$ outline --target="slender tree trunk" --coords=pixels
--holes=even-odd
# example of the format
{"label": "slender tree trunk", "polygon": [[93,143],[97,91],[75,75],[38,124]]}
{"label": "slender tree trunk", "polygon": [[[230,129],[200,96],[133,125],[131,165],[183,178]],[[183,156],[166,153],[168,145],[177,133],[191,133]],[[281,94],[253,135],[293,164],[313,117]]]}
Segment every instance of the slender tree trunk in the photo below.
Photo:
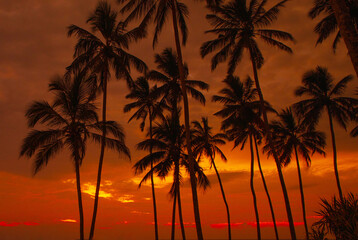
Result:
{"label": "slender tree trunk", "polygon": [[80,169],[79,160],[78,157],[75,161],[76,179],[77,190],[78,200],[79,209],[80,221],[80,240],[84,240],[84,218],[82,200],[81,188],[80,179]]}
{"label": "slender tree trunk", "polygon": [[288,195],[282,172],[281,166],[276,150],[273,145],[272,142],[272,137],[268,122],[267,113],[265,107],[263,95],[261,90],[258,78],[257,68],[255,63],[254,60],[253,54],[250,48],[250,53],[254,76],[256,88],[258,92],[260,100],[260,106],[264,121],[264,129],[266,137],[268,141],[269,145],[272,150],[273,156],[274,157],[278,173],[281,186],[283,193],[285,204],[288,220],[290,229],[291,239],[292,240],[297,240],[296,236],[292,214]]}
{"label": "slender tree trunk", "polygon": [[352,19],[349,8],[347,6],[345,0],[330,0],[330,4],[334,12],[338,25],[341,34],[345,42],[350,57],[357,76],[358,76],[358,34]]}
{"label": "slender tree trunk", "polygon": [[194,213],[196,226],[197,236],[198,240],[203,240],[203,236],[200,217],[199,206],[197,192],[197,186],[195,173],[194,168],[194,160],[193,155],[191,147],[190,130],[189,109],[188,99],[186,90],[184,68],[180,42],[179,37],[177,18],[176,2],[175,0],[171,0],[172,7],[171,8],[172,10],[173,26],[175,38],[176,49],[178,57],[178,65],[180,77],[180,81],[183,97],[184,109],[185,127],[187,148],[188,154],[189,170],[191,186],[193,202]]}
{"label": "slender tree trunk", "polygon": [[259,214],[257,206],[257,201],[255,192],[254,187],[254,153],[253,146],[252,137],[251,133],[249,137],[250,139],[250,145],[251,159],[250,178],[250,187],[253,198],[254,207],[256,220],[257,228],[257,239],[260,240],[261,240],[261,234],[260,225]]}
{"label": "slender tree trunk", "polygon": [[217,176],[219,183],[222,195],[222,197],[226,207],[227,216],[228,226],[228,239],[231,240],[231,225],[230,216],[229,207],[226,198],[224,190],[220,176],[218,170],[217,170],[215,162],[212,155],[211,156],[211,162],[213,166]]}
{"label": "slender tree trunk", "polygon": [[338,171],[337,156],[336,146],[334,129],[333,127],[333,123],[331,113],[329,108],[327,105],[327,110],[328,114],[330,127],[332,144],[333,152],[333,161],[335,174],[336,180],[337,185],[339,193],[339,196],[341,200],[343,199],[343,195],[340,183],[339,175]]}
{"label": "slender tree trunk", "polygon": [[173,204],[172,217],[172,223],[171,228],[172,226],[171,233],[171,240],[174,240],[175,238],[175,218],[176,202],[177,196],[178,195],[174,194]]}
{"label": "slender tree trunk", "polygon": [[177,194],[178,205],[179,219],[181,228],[182,238],[184,240],[186,240],[185,231],[182,213],[181,199],[180,194],[180,186],[178,183]]}
{"label": "slender tree trunk", "polygon": [[[156,200],[155,193],[154,180],[153,173],[152,171],[151,178],[152,198],[153,202],[154,219],[155,229],[155,239],[158,240],[158,228],[157,213]],[[150,136],[150,140],[152,140],[152,114],[150,108],[149,111],[149,122],[150,126],[149,128]],[[153,161],[151,161],[151,171],[153,168]],[[150,146],[150,154],[152,154],[152,146]]]}
{"label": "slender tree trunk", "polygon": [[95,226],[97,213],[99,196],[100,187],[102,170],[105,149],[106,129],[104,124],[106,121],[106,117],[107,97],[107,80],[108,74],[107,76],[107,71],[103,71],[103,97],[102,118],[103,125],[102,130],[102,138],[100,156],[98,170],[96,189],[95,196],[93,213],[90,232],[89,239],[90,240],[92,240],[94,235]]}
{"label": "slender tree trunk", "polygon": [[255,145],[256,152],[258,164],[259,169],[261,177],[264,187],[268,200],[272,217],[272,222],[273,220],[275,234],[276,240],[279,240],[278,230],[277,227],[274,210],[273,207],[271,199],[267,186],[263,172],[261,165],[259,154],[258,146],[257,145],[257,141],[255,136],[253,136]]}
{"label": "slender tree trunk", "polygon": [[306,217],[306,213],[305,204],[303,188],[303,184],[300,167],[297,150],[297,148],[295,145],[295,149],[296,161],[297,166],[299,181],[300,191],[301,197],[302,209],[303,213],[303,217],[305,229],[306,235],[306,240],[309,240],[309,234],[307,221]]}

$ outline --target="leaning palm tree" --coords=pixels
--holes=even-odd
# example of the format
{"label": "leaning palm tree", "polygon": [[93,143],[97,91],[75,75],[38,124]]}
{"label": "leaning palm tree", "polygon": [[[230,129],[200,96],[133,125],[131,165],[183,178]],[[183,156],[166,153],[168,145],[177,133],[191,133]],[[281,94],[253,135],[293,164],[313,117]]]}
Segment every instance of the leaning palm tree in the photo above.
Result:
{"label": "leaning palm tree", "polygon": [[[164,180],[173,169],[173,182],[170,193],[173,198],[173,204],[172,227],[171,239],[174,239],[175,231],[175,218],[176,200],[178,203],[179,215],[183,239],[185,239],[184,225],[182,217],[180,193],[180,187],[182,176],[180,172],[180,166],[188,167],[187,160],[187,155],[184,151],[184,135],[183,128],[179,124],[179,118],[178,114],[173,115],[175,116],[165,117],[162,122],[157,124],[153,129],[153,139],[148,139],[142,142],[137,145],[138,149],[145,150],[152,148],[156,150],[155,151],[139,160],[134,166],[137,175],[141,173],[152,163],[157,164],[149,171],[145,175],[139,185],[148,180],[153,173],[155,173]],[[198,178],[198,183],[205,188],[208,184],[208,181],[201,168],[196,163],[196,171]]]}
{"label": "leaning palm tree", "polygon": [[[265,136],[271,141],[272,134],[269,130],[269,125],[266,110],[264,104],[265,101],[260,86],[258,76],[258,69],[264,64],[264,58],[260,50],[257,40],[259,39],[269,45],[290,53],[293,51],[280,40],[288,40],[293,41],[293,37],[289,33],[279,30],[267,29],[266,27],[272,24],[277,18],[281,9],[288,0],[281,1],[268,10],[265,10],[266,0],[250,0],[248,7],[245,0],[232,0],[225,4],[211,8],[213,13],[206,16],[213,28],[213,29],[205,32],[212,33],[217,35],[216,39],[205,42],[201,47],[201,54],[203,58],[210,53],[216,52],[211,61],[211,67],[213,71],[218,64],[224,62],[229,58],[228,65],[228,73],[233,74],[238,64],[242,58],[243,52],[246,49],[249,53],[252,65],[255,83],[258,93],[261,105],[261,111],[264,121]],[[296,240],[296,236],[295,232],[293,219],[287,191],[282,172],[278,155],[274,152],[274,157],[284,197],[287,215],[290,227],[291,239]]]}
{"label": "leaning palm tree", "polygon": [[95,142],[101,143],[103,139],[99,133],[103,127],[115,137],[113,138],[106,137],[105,140],[108,147],[116,150],[130,157],[129,151],[124,142],[124,134],[122,128],[114,121],[98,122],[98,117],[96,112],[96,108],[93,102],[95,95],[92,88],[86,83],[91,82],[95,76],[86,76],[77,73],[73,79],[59,77],[50,82],[49,90],[55,94],[55,98],[52,104],[45,101],[35,101],[29,108],[26,113],[28,121],[28,125],[31,129],[40,123],[48,127],[48,129],[42,130],[32,130],[24,140],[21,149],[20,155],[31,158],[35,154],[34,169],[34,174],[47,165],[49,160],[55,156],[59,151],[66,147],[70,152],[75,168],[80,221],[80,239],[84,240],[84,222],[80,178],[80,167],[85,156],[87,140],[91,139]]}
{"label": "leaning palm tree", "polygon": [[[158,41],[158,37],[161,32],[171,13],[175,45],[178,58],[179,79],[183,95],[184,115],[185,123],[186,143],[188,151],[191,188],[193,201],[194,214],[196,225],[197,236],[199,240],[203,240],[203,236],[200,218],[197,190],[197,185],[195,175],[195,160],[191,149],[190,134],[189,104],[185,82],[185,73],[184,62],[181,49],[180,34],[181,33],[182,44],[185,45],[187,39],[188,33],[186,22],[186,18],[188,17],[189,13],[187,6],[181,0],[116,0],[120,3],[126,3],[121,10],[123,12],[127,12],[131,11],[127,19],[129,21],[143,17],[141,25],[145,30],[150,22],[154,22],[155,28],[153,42],[153,48]],[[221,0],[207,0],[208,5],[215,6],[221,2]]]}
{"label": "leaning palm tree", "polygon": [[299,116],[304,118],[303,123],[312,127],[319,121],[324,110],[326,110],[328,115],[333,151],[333,162],[335,175],[340,198],[343,197],[338,171],[337,154],[334,129],[333,124],[333,118],[337,121],[339,125],[345,129],[348,122],[352,115],[352,108],[358,104],[358,100],[350,97],[342,97],[346,88],[348,83],[354,78],[350,75],[346,76],[334,85],[333,78],[326,68],[318,66],[316,69],[308,71],[303,75],[302,81],[302,85],[295,90],[295,96],[307,96],[307,99],[297,102],[294,107]]}
{"label": "leaning palm tree", "polygon": [[[321,15],[325,16],[315,25],[314,31],[318,34],[318,38],[316,42],[316,45],[321,43],[328,38],[332,34],[336,33],[334,40],[332,45],[333,51],[336,51],[337,45],[341,40],[342,36],[338,28],[338,24],[333,10],[331,4],[329,0],[315,0],[313,7],[309,10],[309,15],[313,20]],[[351,0],[345,0],[354,24],[358,30],[358,2]]]}
{"label": "leaning palm tree", "polygon": [[[78,40],[75,47],[74,57],[74,61],[68,68],[69,72],[82,68],[86,71],[92,71],[100,76],[98,90],[103,92],[102,121],[106,122],[107,96],[107,85],[110,78],[110,70],[113,69],[117,79],[124,78],[127,82],[128,86],[133,86],[133,81],[130,75],[130,67],[133,66],[142,73],[147,68],[144,62],[127,52],[129,44],[145,36],[145,32],[139,27],[127,32],[126,23],[118,21],[117,12],[112,10],[110,4],[104,1],[100,1],[94,11],[87,20],[90,26],[92,31],[88,31],[85,29],[75,25],[68,26],[68,36],[75,35]],[[105,147],[105,141],[102,141],[99,162],[95,198],[93,214],[89,239],[93,240],[97,212],[100,186]],[[103,138],[106,138],[106,132],[103,128]]]}
{"label": "leaning palm tree", "polygon": [[[291,108],[287,108],[278,114],[279,121],[273,121],[271,125],[272,130],[275,134],[273,139],[275,148],[278,149],[281,159],[283,165],[286,166],[290,163],[293,155],[295,156],[296,160],[298,174],[302,208],[306,236],[306,240],[309,240],[309,234],[306,216],[305,204],[303,186],[299,158],[299,154],[302,156],[306,165],[310,167],[311,161],[310,154],[314,154],[316,152],[325,156],[324,148],[326,144],[324,133],[311,128],[307,128],[303,123],[303,119],[295,116],[294,115]],[[269,146],[267,149],[270,151]]]}
{"label": "leaning palm tree", "polygon": [[223,103],[224,105],[223,109],[214,114],[223,118],[224,118],[220,128],[226,132],[230,139],[235,141],[235,147],[241,144],[243,148],[248,138],[250,139],[251,161],[250,187],[253,198],[254,207],[257,225],[257,233],[258,239],[261,239],[261,233],[259,221],[259,217],[257,205],[257,201],[253,183],[254,171],[254,154],[252,142],[252,138],[256,131],[258,121],[259,121],[257,113],[259,112],[260,104],[256,99],[257,97],[257,90],[253,88],[253,81],[248,77],[245,82],[241,82],[239,78],[229,75],[223,82],[228,86],[220,91],[221,95],[213,95],[213,101]]}
{"label": "leaning palm tree", "polygon": [[192,141],[194,154],[200,156],[198,157],[204,156],[209,158],[211,166],[213,166],[218,179],[224,203],[226,208],[228,225],[228,239],[231,240],[231,225],[229,207],[226,198],[222,182],[214,160],[217,153],[220,156],[222,160],[227,161],[227,158],[218,146],[219,145],[225,145],[227,137],[224,133],[218,133],[213,135],[212,131],[212,127],[210,127],[208,122],[208,118],[202,117],[201,122],[195,121],[193,123],[193,135],[194,137]]}
{"label": "leaning palm tree", "polygon": [[[156,87],[150,88],[147,78],[142,76],[135,81],[134,86],[131,91],[125,98],[130,99],[136,100],[124,106],[124,112],[128,112],[134,109],[137,109],[135,113],[131,117],[128,122],[134,119],[141,120],[140,128],[143,132],[145,126],[145,122],[148,115],[149,127],[149,136],[151,140],[153,135],[152,130],[152,124],[157,115],[161,114],[163,103],[161,102],[157,102]],[[152,195],[154,215],[155,231],[155,239],[159,238],[158,230],[157,211],[155,192],[154,179],[152,173],[151,180]],[[151,155],[152,149],[150,146],[149,151]],[[150,168],[153,169],[153,163],[151,163]]]}

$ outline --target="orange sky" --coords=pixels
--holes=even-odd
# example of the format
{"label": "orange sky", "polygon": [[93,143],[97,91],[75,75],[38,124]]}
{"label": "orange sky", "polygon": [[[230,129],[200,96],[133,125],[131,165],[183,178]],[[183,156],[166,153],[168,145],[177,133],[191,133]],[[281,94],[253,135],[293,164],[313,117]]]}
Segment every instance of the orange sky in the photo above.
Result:
{"label": "orange sky", "polygon": [[[74,170],[65,151],[34,177],[31,176],[31,160],[18,159],[20,144],[28,131],[24,115],[25,110],[32,100],[50,99],[47,89],[48,80],[56,73],[61,73],[71,63],[74,40],[66,38],[66,27],[72,23],[85,27],[85,20],[96,4],[97,0],[36,0],[28,1],[24,0],[10,1],[0,0],[0,130],[0,240],[76,239],[78,235],[78,217],[77,198],[74,182]],[[295,54],[289,55],[261,45],[266,61],[259,74],[264,96],[277,110],[297,101],[292,92],[300,83],[303,73],[319,65],[327,67],[337,80],[354,73],[343,43],[339,44],[337,54],[331,52],[332,38],[315,48],[316,35],[312,32],[315,22],[306,17],[313,0],[294,0],[287,3],[274,27],[292,33],[296,40],[291,46]],[[150,187],[144,186],[138,191],[137,186],[139,176],[134,176],[130,162],[107,151],[105,158],[102,187],[104,197],[100,198],[96,234],[96,239],[150,239],[154,235]],[[184,59],[188,63],[191,79],[200,79],[210,84],[210,90],[204,94],[208,101],[205,107],[191,103],[191,120],[198,120],[202,116],[208,116],[216,132],[219,128],[219,120],[212,114],[221,108],[209,101],[223,86],[222,81],[225,76],[226,65],[220,65],[215,72],[210,72],[210,57],[202,60],[199,55],[199,46],[210,37],[202,33],[210,27],[206,24],[204,3],[186,0],[190,9],[189,29],[190,33],[187,45],[183,50]],[[249,186],[249,151],[232,150],[232,143],[222,148],[229,159],[226,164],[217,159],[232,216],[234,239],[255,238],[254,214]],[[310,224],[316,220],[314,211],[319,210],[319,197],[330,197],[337,192],[332,167],[331,141],[327,138],[326,158],[314,156],[311,168],[303,171],[308,220]],[[205,192],[199,191],[200,209],[205,239],[226,239],[226,215],[215,175],[212,170],[206,169],[212,186]],[[139,130],[137,121],[127,124],[130,114],[123,114],[124,98],[128,91],[123,81],[111,80],[109,87],[108,119],[119,121],[125,128],[133,162],[137,161],[146,152],[137,152],[134,146],[145,136]],[[358,140],[350,138],[346,132],[336,126],[339,168],[343,190],[358,193],[356,178],[358,165],[356,161],[358,152],[355,146]],[[289,236],[282,194],[272,160],[262,155],[262,162],[280,226],[278,231],[282,239]],[[92,207],[91,189],[94,187],[98,157],[98,148],[94,146],[89,149],[81,171],[87,235]],[[160,238],[169,238],[171,215],[171,200],[168,194],[170,182],[161,182],[157,189],[157,197]],[[292,166],[284,170],[298,236],[304,237],[296,169]],[[158,46],[153,53],[149,39],[131,47],[131,53],[145,60],[150,68],[154,68],[153,55],[174,44],[170,27],[164,29]],[[256,173],[255,182],[261,219],[264,238],[274,238],[267,201],[259,177]],[[184,220],[188,237],[195,237],[195,232],[189,184],[186,179],[183,185],[182,196]],[[252,73],[250,64],[245,57],[235,73],[243,78]],[[351,95],[358,84],[356,77],[347,92]],[[320,130],[328,130],[327,120],[323,119],[320,124]],[[269,5],[277,2],[269,0]]]}

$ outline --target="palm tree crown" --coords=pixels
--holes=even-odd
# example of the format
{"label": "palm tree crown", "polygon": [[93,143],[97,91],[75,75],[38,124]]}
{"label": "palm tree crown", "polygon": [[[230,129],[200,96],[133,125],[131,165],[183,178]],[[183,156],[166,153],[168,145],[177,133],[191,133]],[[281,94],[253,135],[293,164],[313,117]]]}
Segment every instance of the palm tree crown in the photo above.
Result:
{"label": "palm tree crown", "polygon": [[[309,12],[309,16],[314,19],[321,15],[325,15],[317,24],[313,30],[318,34],[318,38],[316,42],[316,45],[321,43],[325,40],[331,35],[337,32],[332,45],[333,51],[336,51],[337,45],[341,39],[341,35],[339,30],[337,31],[338,25],[334,12],[332,8],[329,0],[315,0],[314,5]],[[345,0],[348,8],[349,8],[351,17],[356,29],[358,29],[358,5],[357,1],[353,0]]]}
{"label": "palm tree crown", "polygon": [[269,45],[291,53],[292,51],[290,47],[279,41],[284,40],[289,40],[293,41],[293,37],[288,33],[283,31],[270,29],[265,28],[274,22],[277,18],[280,8],[284,6],[286,0],[280,2],[268,10],[264,8],[267,1],[264,0],[259,2],[255,0],[251,0],[248,7],[245,0],[233,0],[225,4],[212,8],[215,12],[206,16],[209,22],[214,28],[205,32],[208,33],[213,33],[217,35],[216,39],[205,42],[201,47],[201,56],[203,57],[212,52],[217,51],[211,61],[211,66],[212,70],[216,68],[218,64],[224,62],[229,58],[228,67],[228,74],[234,73],[237,65],[241,60],[244,48],[250,52],[251,60],[255,62],[256,66],[260,68],[264,62],[264,58],[258,45],[256,39],[260,39]]}

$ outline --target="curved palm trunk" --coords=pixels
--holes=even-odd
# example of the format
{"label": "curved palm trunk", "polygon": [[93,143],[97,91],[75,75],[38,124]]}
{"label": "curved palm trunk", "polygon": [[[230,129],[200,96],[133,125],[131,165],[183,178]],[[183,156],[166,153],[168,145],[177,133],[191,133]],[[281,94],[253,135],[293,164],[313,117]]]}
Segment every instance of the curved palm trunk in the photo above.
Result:
{"label": "curved palm trunk", "polygon": [[[152,171],[151,178],[151,186],[152,192],[153,208],[154,214],[155,232],[155,239],[158,240],[158,228],[157,213],[156,200],[155,193],[154,180],[153,173]],[[152,115],[150,109],[149,110],[149,122],[150,126],[149,128],[150,136],[150,140],[152,140]],[[153,161],[151,161],[151,171],[153,168]],[[150,154],[152,154],[152,146],[150,146]]]}
{"label": "curved palm trunk", "polygon": [[216,167],[215,160],[214,162],[213,156],[209,156],[211,157],[211,161],[213,165],[215,171],[218,179],[221,191],[223,200],[225,204],[226,208],[227,215],[228,227],[228,239],[231,240],[231,226],[230,215],[229,208],[224,191],[224,190],[220,176],[218,171]]}
{"label": "curved palm trunk", "polygon": [[256,220],[257,228],[257,239],[260,240],[261,240],[261,233],[260,226],[259,215],[257,205],[257,201],[255,192],[254,187],[254,155],[253,146],[252,137],[251,133],[249,137],[250,139],[250,144],[251,160],[250,179],[250,187],[253,198],[254,207]]}
{"label": "curved palm trunk", "polygon": [[189,107],[187,94],[186,91],[186,87],[184,83],[185,79],[184,69],[181,48],[179,39],[179,35],[177,22],[176,7],[176,0],[171,0],[172,7],[171,8],[172,10],[173,26],[175,38],[176,49],[178,57],[178,65],[180,77],[180,81],[183,97],[184,109],[185,127],[187,148],[188,152],[189,164],[189,169],[191,186],[193,202],[194,213],[196,226],[197,236],[198,240],[203,240],[203,236],[201,224],[199,208],[197,192],[197,186],[195,173],[194,168],[194,160],[192,151],[191,147],[190,132]]}
{"label": "curved palm trunk", "polygon": [[296,161],[297,166],[299,181],[300,191],[301,197],[302,209],[303,213],[303,217],[305,229],[306,235],[306,240],[309,240],[309,234],[307,222],[306,215],[305,202],[304,198],[303,185],[301,173],[300,167],[297,150],[297,148],[295,145],[295,149]]}
{"label": "curved palm trunk", "polygon": [[330,127],[332,144],[333,152],[333,161],[335,174],[337,186],[338,188],[340,199],[343,199],[342,189],[341,188],[339,176],[338,170],[337,157],[336,144],[335,139],[335,135],[333,127],[333,123],[331,113],[329,108],[327,105],[327,110],[328,114]]}
{"label": "curved palm trunk", "polygon": [[266,137],[268,141],[269,145],[272,150],[273,156],[275,160],[276,166],[278,173],[281,186],[283,192],[286,210],[287,215],[289,224],[290,232],[291,236],[291,240],[297,240],[296,236],[292,214],[287,189],[285,184],[280,162],[276,151],[272,143],[272,139],[271,132],[269,129],[269,125],[266,110],[265,108],[263,95],[261,90],[258,78],[257,68],[253,57],[254,55],[250,48],[250,53],[251,59],[254,75],[255,85],[259,95],[260,101],[260,106],[264,121],[264,128]]}
{"label": "curved palm trunk", "polygon": [[171,240],[174,240],[175,238],[175,217],[176,201],[177,197],[175,193],[174,195],[173,205],[172,216],[172,223],[171,228],[172,226],[171,233]]}
{"label": "curved palm trunk", "polygon": [[[93,239],[95,227],[98,204],[100,187],[102,170],[104,156],[106,132],[105,126],[103,123],[102,132],[102,137],[101,150],[100,154],[98,170],[97,179],[96,189],[95,196],[93,213],[90,232],[89,239],[89,240]],[[103,97],[102,118],[102,123],[106,122],[106,116],[107,96],[107,71],[103,71]]]}
{"label": "curved palm trunk", "polygon": [[181,228],[182,238],[184,240],[186,240],[184,224],[183,220],[182,211],[181,202],[180,191],[180,187],[178,183],[177,194],[178,205],[179,219]]}
{"label": "curved palm trunk", "polygon": [[84,240],[84,216],[83,211],[82,198],[80,180],[80,170],[79,161],[77,158],[75,161],[76,178],[76,182],[78,199],[79,210],[80,220],[80,240]]}
{"label": "curved palm trunk", "polygon": [[346,4],[345,0],[330,0],[330,4],[334,12],[334,14],[338,24],[340,32],[344,40],[354,68],[357,76],[358,76],[358,34],[357,30],[354,25],[350,11]]}
{"label": "curved palm trunk", "polygon": [[259,154],[258,146],[257,145],[257,141],[255,136],[253,136],[254,140],[256,153],[257,157],[258,165],[262,181],[264,186],[265,192],[267,196],[269,204],[272,217],[272,222],[273,220],[275,234],[276,240],[279,240],[278,230],[277,227],[274,210],[273,207],[271,199],[267,186],[263,172],[261,165]]}

